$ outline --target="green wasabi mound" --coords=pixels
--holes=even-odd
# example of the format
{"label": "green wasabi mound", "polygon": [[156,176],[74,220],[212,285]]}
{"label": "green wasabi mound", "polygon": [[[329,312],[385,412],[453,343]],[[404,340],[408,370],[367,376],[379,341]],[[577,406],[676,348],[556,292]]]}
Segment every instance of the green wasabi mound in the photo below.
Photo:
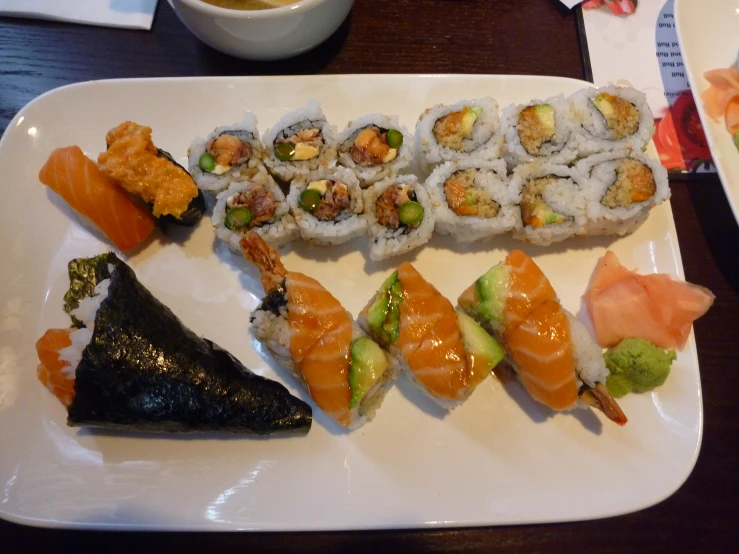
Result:
{"label": "green wasabi mound", "polygon": [[738,151],[739,149],[739,130],[735,133],[734,138],[734,144],[736,147]]}
{"label": "green wasabi mound", "polygon": [[610,372],[606,382],[606,386],[612,397],[619,398],[631,392],[648,392],[663,384],[669,375],[672,362],[677,358],[674,350],[663,350],[645,339],[627,338],[604,354],[604,360]]}

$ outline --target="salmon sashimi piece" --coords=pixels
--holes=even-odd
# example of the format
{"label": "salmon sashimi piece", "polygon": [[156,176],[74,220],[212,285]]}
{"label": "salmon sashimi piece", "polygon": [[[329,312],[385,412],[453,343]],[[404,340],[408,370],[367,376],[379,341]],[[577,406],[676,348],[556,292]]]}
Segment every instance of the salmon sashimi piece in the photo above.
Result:
{"label": "salmon sashimi piece", "polygon": [[548,301],[556,300],[557,296],[550,282],[542,271],[530,257],[520,250],[512,250],[506,258],[505,263],[509,268],[510,288],[504,311],[504,326],[506,333],[521,324],[536,307]]}
{"label": "salmon sashimi piece", "polygon": [[327,333],[314,346],[299,365],[299,370],[308,386],[311,397],[322,410],[339,423],[347,427],[350,423],[351,397],[351,391],[348,380],[351,355],[352,323],[349,314],[344,310],[344,322]]}
{"label": "salmon sashimi piece", "polygon": [[457,317],[451,302],[439,293],[437,289],[425,280],[411,264],[407,262],[398,267],[398,278],[402,285],[404,299],[400,306],[400,332],[397,344],[417,381],[432,395],[439,398],[453,400],[462,400],[470,391],[470,373]]}
{"label": "salmon sashimi piece", "polygon": [[66,407],[71,404],[75,396],[74,385],[75,381],[70,375],[64,372],[64,368],[69,367],[69,362],[60,360],[59,355],[61,350],[72,345],[70,335],[73,329],[50,329],[35,343],[40,363],[37,369],[38,378],[62,403]]}
{"label": "salmon sashimi piece", "polygon": [[559,303],[553,300],[548,300],[536,307],[515,329],[508,331],[508,350],[518,368],[519,377],[525,388],[534,399],[555,410],[570,409],[578,399],[578,393],[574,357],[569,322],[565,313]]}
{"label": "salmon sashimi piece", "polygon": [[58,194],[75,210],[92,221],[121,251],[126,251],[138,245],[150,235],[154,228],[154,219],[148,211],[129,197],[116,181],[102,173],[94,162],[85,156],[81,149],[76,146],[55,149],[39,172],[39,180]]}
{"label": "salmon sashimi piece", "polygon": [[662,348],[683,348],[688,338],[693,322],[706,313],[716,298],[708,289],[682,281],[677,281],[664,274],[641,275],[623,267],[613,253],[608,251],[597,267],[584,297],[588,311],[594,326],[598,343],[605,347],[614,346],[625,338],[643,338]]}

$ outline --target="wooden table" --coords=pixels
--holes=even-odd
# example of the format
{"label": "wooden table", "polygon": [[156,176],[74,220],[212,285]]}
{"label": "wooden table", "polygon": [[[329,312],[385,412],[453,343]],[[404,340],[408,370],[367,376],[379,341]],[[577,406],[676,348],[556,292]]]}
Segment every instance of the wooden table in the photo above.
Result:
{"label": "wooden table", "polygon": [[[29,552],[136,551],[146,548],[164,552],[184,549],[206,552],[377,552],[392,546],[404,551],[511,552],[739,552],[739,467],[739,416],[739,377],[733,351],[739,342],[739,266],[737,252],[739,231],[717,177],[692,182],[672,181],[672,202],[687,279],[710,288],[718,297],[712,310],[695,325],[701,367],[705,421],[703,447],[696,467],[686,484],[668,500],[643,512],[601,521],[535,526],[431,531],[276,534],[129,534],[43,530],[0,522],[0,552]],[[555,75],[584,78],[575,18],[554,0],[489,1],[485,0],[358,0],[348,21],[321,47],[294,60],[270,63],[252,63],[225,56],[200,43],[181,24],[165,0],[160,2],[152,32],[118,30],[0,18],[0,129],[4,129],[15,113],[37,95],[64,84],[93,79],[137,77],[322,73],[459,73]]]}

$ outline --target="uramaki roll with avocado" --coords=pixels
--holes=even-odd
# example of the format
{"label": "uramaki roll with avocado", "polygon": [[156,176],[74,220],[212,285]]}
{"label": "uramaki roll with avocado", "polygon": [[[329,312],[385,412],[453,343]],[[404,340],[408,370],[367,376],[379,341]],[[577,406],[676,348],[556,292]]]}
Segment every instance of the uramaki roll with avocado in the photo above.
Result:
{"label": "uramaki roll with avocado", "polygon": [[347,127],[339,136],[339,163],[354,172],[362,187],[366,187],[382,179],[393,176],[410,164],[413,158],[413,137],[406,128],[399,124],[397,115],[370,114],[350,121]]}
{"label": "uramaki roll with avocado", "polygon": [[578,172],[564,165],[560,165],[535,162],[518,166],[515,170],[509,185],[509,194],[513,202],[519,206],[521,225],[513,230],[513,238],[541,246],[546,246],[584,232],[586,217],[585,197],[583,193],[582,180]]}
{"label": "uramaki roll with avocado", "polygon": [[451,234],[459,242],[469,242],[481,240],[510,231],[519,223],[517,208],[511,201],[507,190],[508,184],[505,162],[501,159],[489,162],[471,161],[460,161],[448,162],[435,168],[425,183],[425,187],[429,192],[434,210],[436,231],[442,234]]}
{"label": "uramaki roll with avocado", "polygon": [[576,168],[583,178],[587,207],[587,216],[586,233],[592,235],[624,235],[632,232],[647,219],[650,210],[670,197],[670,189],[666,170],[657,159],[649,158],[640,153],[617,150],[591,156],[578,162]]}
{"label": "uramaki roll with avocado", "polygon": [[430,197],[424,186],[420,184],[413,174],[399,177],[390,177],[379,182],[364,190],[364,212],[367,222],[370,241],[370,259],[377,261],[408,252],[428,242],[434,231],[434,217]]}
{"label": "uramaki roll with avocado", "polygon": [[328,122],[317,100],[311,100],[303,107],[284,116],[271,128],[266,131],[262,141],[266,150],[265,164],[274,175],[285,182],[289,182],[298,175],[306,175],[310,172],[320,169],[327,169],[335,166],[337,153],[336,131]]}
{"label": "uramaki roll with avocado", "polygon": [[654,134],[655,129],[653,116],[648,106],[645,94],[630,87],[587,88],[577,92],[570,97],[575,118],[579,126],[576,138],[576,145],[579,157],[584,157],[595,153],[617,149],[626,149],[636,152],[644,150]]}
{"label": "uramaki roll with avocado", "polygon": [[278,253],[270,247],[255,232],[249,232],[240,242],[244,256],[259,269],[266,294],[259,306],[251,313],[252,333],[271,353],[305,385],[315,403],[330,417],[345,428],[354,429],[373,418],[396,376],[398,362],[365,333],[342,306],[318,281],[300,273],[287,271],[282,264]]}
{"label": "uramaki roll with avocado", "polygon": [[325,245],[338,245],[364,234],[366,230],[366,219],[362,216],[363,208],[362,190],[356,177],[352,171],[346,168],[339,167],[333,170],[319,170],[310,174],[310,176],[296,178],[292,183],[287,199],[289,205],[303,239],[314,244]]}
{"label": "uramaki roll with avocado", "polygon": [[387,278],[358,317],[359,324],[370,336],[399,360],[405,373],[423,391],[444,408],[451,409],[462,403],[504,357],[504,351],[487,331],[469,316],[454,309],[453,305],[409,263],[405,261]]}
{"label": "uramaki roll with avocado", "polygon": [[281,189],[266,172],[262,171],[255,178],[232,183],[230,187],[218,195],[211,219],[217,238],[223,241],[235,252],[242,252],[239,242],[243,236],[251,230],[255,231],[271,246],[278,248],[299,236],[298,227],[293,217],[289,212],[289,206]]}
{"label": "uramaki roll with avocado", "polygon": [[242,121],[230,125],[218,127],[204,139],[196,136],[188,151],[188,162],[189,170],[199,188],[206,192],[216,194],[226,189],[234,181],[253,177],[264,168],[262,161],[264,154],[264,148],[260,140],[257,125],[257,118],[253,113],[246,111]]}
{"label": "uramaki roll with avocado", "polygon": [[463,100],[452,105],[438,104],[425,110],[420,116],[416,125],[415,142],[423,170],[429,171],[437,164],[454,160],[490,160],[499,158],[501,153],[501,140],[497,135],[499,124],[498,104],[492,97],[470,100]]}
{"label": "uramaki roll with avocado", "polygon": [[520,164],[544,159],[549,163],[567,164],[576,158],[577,154],[574,147],[574,126],[570,104],[562,94],[542,101],[533,100],[527,104],[511,105],[504,109],[501,120],[501,135],[506,139],[504,158],[510,168]]}

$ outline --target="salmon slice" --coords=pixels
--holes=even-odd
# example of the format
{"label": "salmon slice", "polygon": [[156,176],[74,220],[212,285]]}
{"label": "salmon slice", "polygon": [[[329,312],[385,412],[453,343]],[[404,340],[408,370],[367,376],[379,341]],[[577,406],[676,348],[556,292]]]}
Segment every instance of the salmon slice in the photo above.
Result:
{"label": "salmon slice", "polygon": [[122,251],[130,250],[147,238],[154,228],[154,220],[149,212],[130,198],[115,180],[103,174],[94,162],[85,156],[81,149],[76,146],[55,149],[39,173],[39,180],[65,199],[68,204],[79,213],[93,221],[98,228]]}
{"label": "salmon slice", "polygon": [[505,263],[509,268],[510,282],[510,291],[507,299],[504,312],[504,325],[506,333],[516,327],[538,306],[548,301],[556,300],[557,296],[551,284],[542,271],[530,257],[520,250],[512,250],[506,258]]}
{"label": "salmon slice", "polygon": [[291,332],[290,345],[290,352],[296,363],[296,368],[306,381],[311,395],[319,407],[341,424],[348,424],[347,418],[350,410],[351,394],[348,379],[352,333],[352,323],[349,315],[336,298],[332,295],[317,281],[300,273],[288,272],[286,278],[288,321]]}
{"label": "salmon slice", "polygon": [[348,314],[344,312],[346,316],[344,323],[328,332],[310,351],[299,365],[299,369],[308,386],[310,394],[318,406],[331,417],[342,425],[349,425],[349,419],[351,399],[351,391],[348,380],[351,355],[352,324]]}
{"label": "salmon slice", "polygon": [[571,409],[578,397],[578,392],[573,351],[569,323],[566,315],[559,303],[553,300],[547,300],[532,311],[518,326],[507,333],[508,343],[508,350],[517,366],[521,382],[532,397],[536,400],[555,410]]}
{"label": "salmon slice", "polygon": [[440,294],[436,288],[425,280],[411,264],[407,262],[398,267],[398,278],[402,285],[404,299],[400,306],[400,332],[397,344],[417,381],[431,394],[439,398],[454,400],[461,400],[469,393],[470,373],[467,364],[467,359],[456,314],[451,302]]}
{"label": "salmon slice", "polygon": [[66,407],[72,403],[75,394],[74,387],[75,381],[63,372],[64,367],[69,367],[70,363],[59,359],[59,354],[62,349],[71,346],[72,342],[70,336],[72,329],[50,329],[35,343],[40,363],[37,369],[38,378],[62,403]]}
{"label": "salmon slice", "polygon": [[597,267],[584,297],[588,311],[594,326],[598,343],[605,347],[614,346],[625,338],[643,338],[662,348],[683,348],[688,339],[693,322],[706,313],[716,298],[708,289],[682,281],[677,281],[664,274],[641,275],[624,268],[613,253],[608,251]]}
{"label": "salmon slice", "polygon": [[291,331],[290,354],[299,365],[310,351],[326,334],[345,323],[348,319],[348,315],[337,299],[332,295],[317,281],[300,273],[288,271],[286,279],[288,320]]}

